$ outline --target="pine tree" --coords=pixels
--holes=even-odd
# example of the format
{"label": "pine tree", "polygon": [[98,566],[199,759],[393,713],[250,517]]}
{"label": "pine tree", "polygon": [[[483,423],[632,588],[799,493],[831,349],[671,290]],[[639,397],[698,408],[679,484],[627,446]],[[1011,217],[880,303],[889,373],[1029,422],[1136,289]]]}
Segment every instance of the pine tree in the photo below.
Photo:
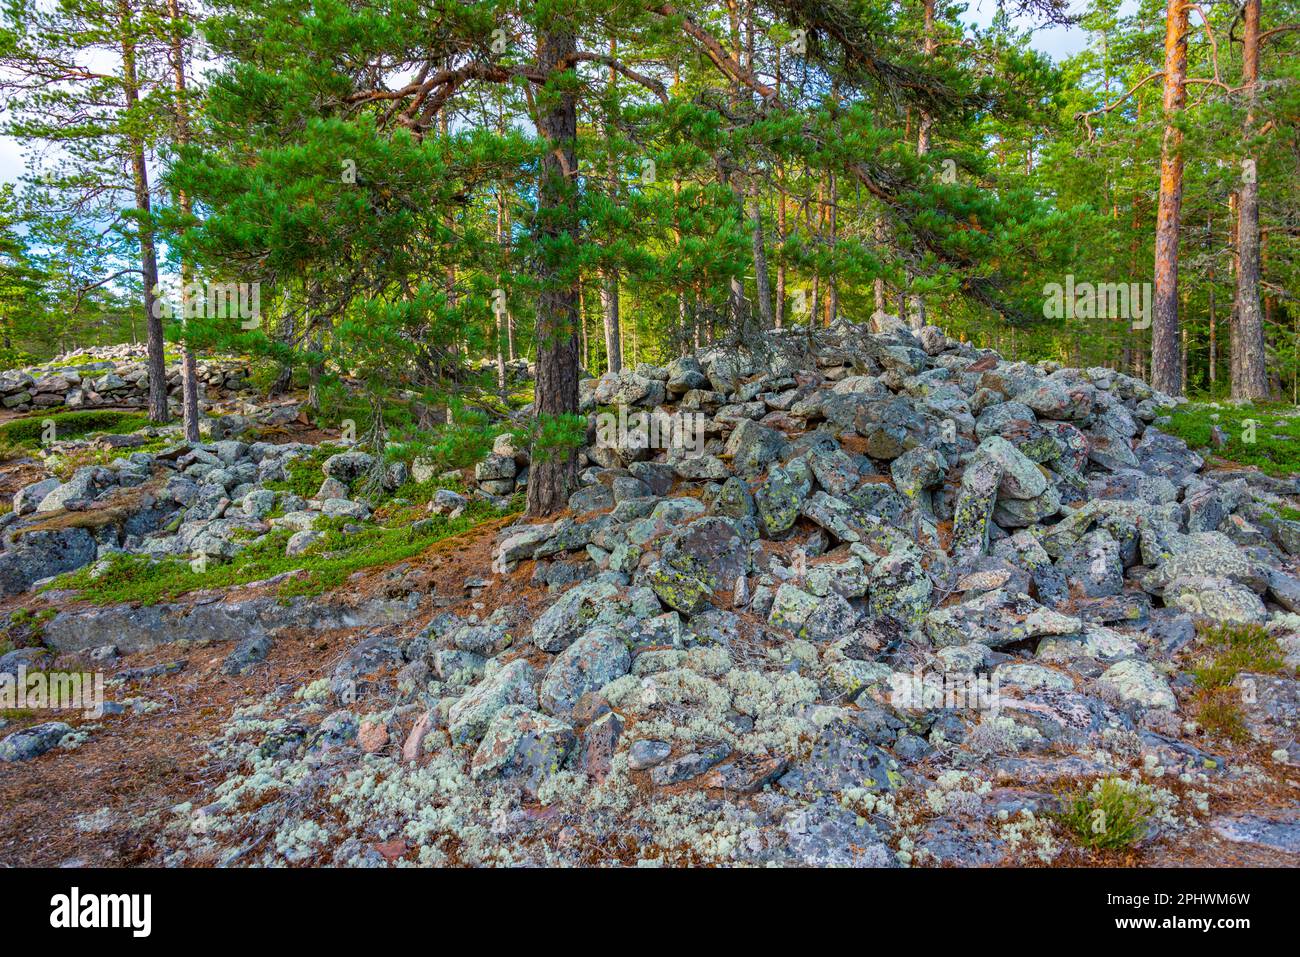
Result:
{"label": "pine tree", "polygon": [[148,331],[149,415],[155,423],[168,420],[163,327],[160,310],[155,308],[158,283],[157,247],[149,166],[158,142],[158,125],[152,95],[160,79],[159,48],[152,17],[139,0],[66,0],[52,7],[20,0],[6,6],[0,28],[0,85],[9,99],[3,131],[24,141],[40,140],[59,146],[59,165],[42,178],[43,189],[63,207],[85,218],[106,221],[125,258],[129,246],[142,283],[144,324]]}

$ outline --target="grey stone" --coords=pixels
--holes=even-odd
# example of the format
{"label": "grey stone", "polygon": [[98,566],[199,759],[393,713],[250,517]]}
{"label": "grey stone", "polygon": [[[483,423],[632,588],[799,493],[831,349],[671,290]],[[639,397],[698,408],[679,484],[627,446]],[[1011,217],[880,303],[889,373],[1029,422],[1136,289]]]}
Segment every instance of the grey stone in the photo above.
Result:
{"label": "grey stone", "polygon": [[72,732],[72,728],[64,722],[46,722],[17,731],[0,740],[0,762],[13,762],[29,760],[44,754],[57,746],[64,736]]}

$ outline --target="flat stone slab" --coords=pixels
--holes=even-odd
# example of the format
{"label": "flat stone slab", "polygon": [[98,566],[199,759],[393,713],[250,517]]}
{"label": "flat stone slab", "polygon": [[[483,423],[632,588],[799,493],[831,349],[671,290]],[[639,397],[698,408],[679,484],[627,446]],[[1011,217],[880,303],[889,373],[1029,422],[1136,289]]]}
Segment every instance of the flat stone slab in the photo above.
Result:
{"label": "flat stone slab", "polygon": [[1291,854],[1300,854],[1300,808],[1290,808],[1264,814],[1245,814],[1221,816],[1211,820],[1210,826],[1220,837],[1233,842],[1258,844]]}

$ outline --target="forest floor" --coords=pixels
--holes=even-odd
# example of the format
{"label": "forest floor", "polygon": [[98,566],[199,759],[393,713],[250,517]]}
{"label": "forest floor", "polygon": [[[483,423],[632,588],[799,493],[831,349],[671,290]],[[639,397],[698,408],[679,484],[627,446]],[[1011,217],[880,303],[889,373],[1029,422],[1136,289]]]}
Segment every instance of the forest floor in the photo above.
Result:
{"label": "forest floor", "polygon": [[[357,492],[376,463],[295,415],[249,428],[245,438],[180,448],[146,427],[105,434],[69,427],[60,447],[40,445],[23,419],[6,425],[22,453],[0,465],[0,497],[9,502],[62,464],[59,509],[9,515],[0,557],[0,669],[103,672],[109,709],[100,717],[30,708],[0,711],[0,856],[13,865],[224,866],[228,865],[735,864],[1160,867],[1300,865],[1300,779],[1295,758],[1297,625],[1300,494],[1274,450],[1291,441],[1289,411],[1183,406],[1161,425],[1139,385],[1119,381],[1086,433],[1059,411],[1091,390],[1050,377],[1038,386],[1039,419],[1019,402],[988,399],[979,426],[1064,457],[1043,435],[1106,442],[1111,422],[1137,432],[1126,447],[1139,467],[1015,459],[1010,441],[982,441],[1005,456],[984,507],[1011,528],[958,571],[948,563],[969,536],[968,496],[987,460],[969,453],[949,475],[950,500],[914,514],[901,493],[912,480],[871,419],[909,393],[901,376],[837,376],[761,374],[731,387],[754,398],[716,412],[709,480],[682,476],[666,461],[588,467],[568,509],[543,521],[522,520],[509,434],[479,469],[447,470],[428,479],[388,468],[385,489],[367,504]],[[987,714],[906,704],[888,690],[899,675],[964,663],[1007,679],[1006,711]],[[1059,509],[1052,481],[1076,495],[1073,508],[1026,532],[998,475]],[[857,409],[856,432],[813,431],[787,411],[813,399]],[[1087,823],[1099,808],[1140,822],[1123,841],[1097,842]],[[1154,591],[1150,577],[1171,561],[1198,562],[1209,548],[1211,567]],[[1226,594],[1258,623],[1217,632],[1208,620]],[[1143,563],[1135,539],[1159,531],[1172,551]],[[1243,680],[1260,683],[1260,703],[1239,707],[1226,696]],[[37,750],[19,751],[53,720],[67,724]],[[1207,463],[1186,447],[1213,446],[1215,425],[1229,438]],[[656,380],[630,373],[615,384],[650,395]],[[967,391],[998,383],[980,357]],[[1040,540],[1054,549],[1045,564],[1017,556]],[[919,407],[899,417],[898,430],[928,428]],[[970,362],[956,346],[936,338],[932,353]],[[1195,588],[1195,603],[1175,605],[1172,588]],[[1097,787],[1120,783],[1115,806]],[[743,474],[747,455],[771,457]],[[900,334],[908,363],[920,350]],[[804,501],[789,515],[780,495]]]}
{"label": "forest floor", "polygon": [[[215,643],[179,651],[167,645],[129,656],[132,671],[184,661],[183,669],[128,683],[117,694],[145,696],[160,705],[157,710],[109,715],[94,722],[95,730],[71,755],[53,752],[38,759],[0,768],[0,856],[11,866],[158,866],[172,844],[172,808],[206,802],[223,771],[209,749],[232,713],[285,686],[302,687],[329,675],[361,636],[356,629],[343,628],[324,633],[297,629],[282,630],[261,667],[250,675],[230,676],[220,670],[227,649]],[[1074,850],[1057,863],[1088,867],[1300,867],[1300,856],[1255,843],[1230,840],[1209,828],[1168,836],[1137,849],[1118,852]],[[489,562],[496,531],[485,527],[431,547],[427,553],[401,565],[399,575],[434,592],[448,593]],[[1300,801],[1300,779],[1280,774],[1277,779],[1211,802],[1213,813],[1272,815],[1294,809]],[[464,605],[487,604],[506,595],[539,608],[545,606],[545,592],[529,585],[527,566],[489,592]],[[362,594],[382,588],[391,568],[376,567],[363,582],[349,583],[349,593]],[[31,715],[11,715],[9,731],[41,720]],[[66,716],[74,729],[84,721],[77,716]],[[442,611],[467,611],[455,604]],[[1255,756],[1266,767],[1267,753]]]}

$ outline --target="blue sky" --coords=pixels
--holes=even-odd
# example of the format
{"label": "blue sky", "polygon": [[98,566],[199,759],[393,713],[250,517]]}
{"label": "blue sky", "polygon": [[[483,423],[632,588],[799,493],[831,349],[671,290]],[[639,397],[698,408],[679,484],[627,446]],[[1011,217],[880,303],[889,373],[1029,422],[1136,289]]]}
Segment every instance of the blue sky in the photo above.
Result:
{"label": "blue sky", "polygon": [[[1030,44],[1036,49],[1049,55],[1054,59],[1060,60],[1080,51],[1086,44],[1085,32],[1079,28],[1052,27],[1041,29],[1035,29]],[[997,8],[997,0],[968,0],[969,7],[961,19],[965,23],[986,27],[990,24]],[[1071,12],[1081,13],[1087,6],[1086,0],[1072,0]],[[1126,0],[1121,12],[1126,14],[1137,7],[1137,0]],[[1017,17],[1013,22],[1018,28],[1033,27],[1033,22]]]}
{"label": "blue sky", "polygon": [[[1032,46],[1056,59],[1061,59],[1081,50],[1085,43],[1085,35],[1081,29],[1055,27],[1035,30],[1031,40]],[[22,146],[11,138],[0,136],[0,182],[16,182],[23,173],[26,160]],[[963,22],[984,27],[989,25],[997,7],[996,0],[970,0],[970,6],[962,18]],[[1136,6],[1136,0],[1126,0],[1121,12],[1128,13]],[[1072,10],[1082,10],[1086,0],[1074,0]],[[1026,21],[1019,21],[1017,25],[1023,27],[1033,25]]]}

